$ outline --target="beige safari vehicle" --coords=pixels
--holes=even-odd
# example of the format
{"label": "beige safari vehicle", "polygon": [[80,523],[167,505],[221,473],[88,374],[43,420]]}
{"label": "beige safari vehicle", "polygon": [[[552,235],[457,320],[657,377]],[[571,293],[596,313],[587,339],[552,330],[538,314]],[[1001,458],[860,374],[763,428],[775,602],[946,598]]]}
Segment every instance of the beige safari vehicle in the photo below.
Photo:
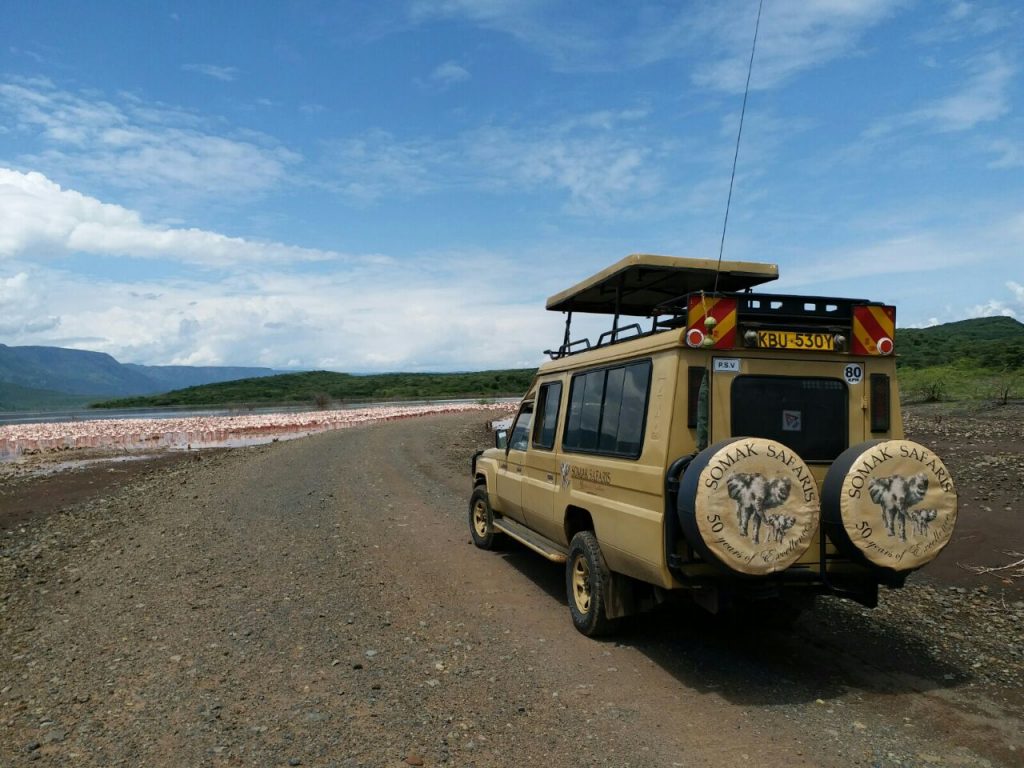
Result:
{"label": "beige safari vehicle", "polygon": [[[900,588],[908,574],[932,560],[949,541],[957,518],[957,495],[944,463],[926,448],[903,438],[894,360],[895,308],[866,300],[768,294],[751,290],[778,277],[776,265],[634,254],[548,300],[546,308],[566,314],[565,334],[523,398],[510,430],[497,433],[496,446],[473,455],[469,525],[474,544],[488,550],[505,536],[564,566],[568,603],[574,626],[587,636],[608,632],[616,619],[655,605],[673,593],[685,592],[712,612],[740,609],[785,622],[822,593],[875,606],[879,584]],[[571,338],[573,313],[608,314],[612,326],[595,341]]]}

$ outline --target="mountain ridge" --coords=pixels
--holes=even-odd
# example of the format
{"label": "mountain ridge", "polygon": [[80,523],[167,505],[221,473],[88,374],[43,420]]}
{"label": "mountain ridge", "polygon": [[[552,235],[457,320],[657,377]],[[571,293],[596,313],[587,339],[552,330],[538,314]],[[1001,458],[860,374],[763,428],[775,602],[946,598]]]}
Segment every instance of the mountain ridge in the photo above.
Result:
{"label": "mountain ridge", "polygon": [[0,343],[0,384],[5,385],[2,409],[29,408],[58,401],[67,396],[74,400],[150,395],[177,389],[245,378],[258,378],[282,373],[271,368],[234,366],[150,366],[120,362],[107,353],[48,346],[10,346]]}

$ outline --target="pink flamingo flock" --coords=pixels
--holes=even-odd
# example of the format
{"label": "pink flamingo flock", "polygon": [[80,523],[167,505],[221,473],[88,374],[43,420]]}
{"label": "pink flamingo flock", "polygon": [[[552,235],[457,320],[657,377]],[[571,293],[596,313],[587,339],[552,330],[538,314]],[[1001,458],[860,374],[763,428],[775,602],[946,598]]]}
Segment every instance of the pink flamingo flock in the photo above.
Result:
{"label": "pink flamingo flock", "polygon": [[0,459],[12,459],[24,454],[91,448],[128,450],[171,449],[252,444],[302,436],[359,425],[377,423],[433,414],[456,413],[475,411],[508,411],[509,405],[462,403],[382,406],[345,410],[329,410],[291,413],[251,414],[232,416],[200,416],[169,419],[137,419],[83,420],[55,423],[32,423],[0,426]]}

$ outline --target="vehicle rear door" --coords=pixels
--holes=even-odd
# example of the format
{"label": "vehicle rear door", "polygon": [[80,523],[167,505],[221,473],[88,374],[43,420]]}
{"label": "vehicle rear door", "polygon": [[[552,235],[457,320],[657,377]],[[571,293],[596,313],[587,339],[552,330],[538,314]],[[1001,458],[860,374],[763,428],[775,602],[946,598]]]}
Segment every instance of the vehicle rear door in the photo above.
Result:
{"label": "vehicle rear door", "polygon": [[767,354],[763,357],[713,357],[712,362],[710,443],[737,436],[753,436],[773,439],[792,449],[809,465],[820,483],[827,468],[842,451],[871,437],[866,426],[865,411],[867,407],[866,361],[847,358],[836,360],[782,358]]}

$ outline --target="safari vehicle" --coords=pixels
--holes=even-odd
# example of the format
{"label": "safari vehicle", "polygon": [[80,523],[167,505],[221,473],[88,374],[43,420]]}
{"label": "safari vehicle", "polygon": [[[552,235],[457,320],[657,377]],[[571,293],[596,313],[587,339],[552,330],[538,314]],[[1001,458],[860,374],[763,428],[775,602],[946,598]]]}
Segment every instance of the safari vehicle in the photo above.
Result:
{"label": "safari vehicle", "polygon": [[[541,367],[519,407],[510,432],[497,434],[496,446],[473,455],[469,524],[474,544],[486,550],[506,535],[565,568],[568,603],[574,626],[588,636],[609,631],[616,619],[654,605],[680,590],[714,613],[742,605],[769,618],[791,616],[821,593],[875,606],[879,584],[900,588],[909,573],[931,561],[951,538],[957,512],[955,485],[939,457],[903,436],[894,359],[895,307],[864,300],[769,294],[751,290],[778,277],[776,265],[634,254],[548,300],[547,309],[566,313],[564,338]],[[570,336],[574,312],[610,315],[612,327],[593,342]]]}

